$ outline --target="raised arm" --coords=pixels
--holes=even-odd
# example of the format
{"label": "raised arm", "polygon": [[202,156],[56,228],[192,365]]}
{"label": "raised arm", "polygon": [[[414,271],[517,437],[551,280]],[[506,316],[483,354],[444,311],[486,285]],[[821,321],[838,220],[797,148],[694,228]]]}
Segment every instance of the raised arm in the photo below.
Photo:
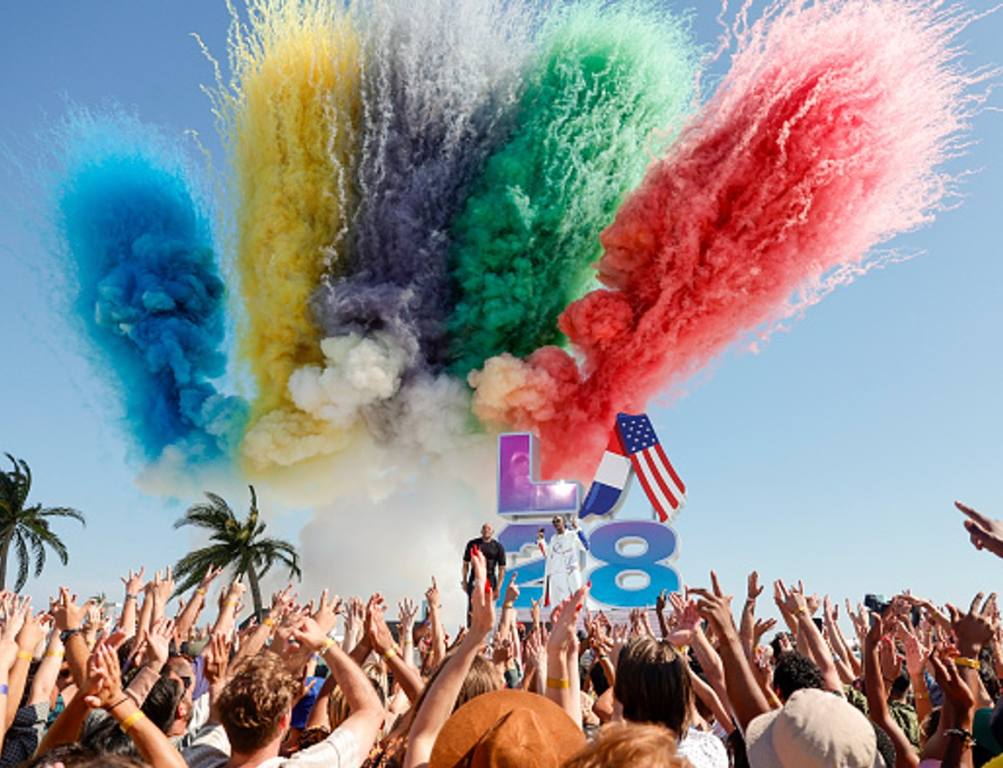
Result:
{"label": "raised arm", "polygon": [[763,587],[758,583],[758,571],[752,571],[749,575],[747,581],[747,594],[741,616],[739,634],[747,656],[751,660],[753,656],[755,644],[755,612],[757,599],[763,591]]}
{"label": "raised arm", "polygon": [[580,588],[555,608],[552,617],[552,627],[547,646],[547,665],[546,696],[563,708],[575,723],[580,726],[582,721],[578,656],[579,643],[576,631],[578,617],[584,605],[588,587],[587,585]]}
{"label": "raised arm", "polygon": [[86,679],[86,674],[88,659],[90,652],[81,633],[85,609],[76,605],[74,598],[66,587],[60,587],[59,597],[53,605],[52,612],[56,629],[62,633],[64,639],[66,659],[69,665],[74,682],[78,688],[82,687]]}
{"label": "raised arm", "polygon": [[87,705],[94,707],[102,707],[117,720],[121,729],[129,735],[147,764],[154,768],[187,768],[184,760],[165,734],[152,722],[145,715],[132,699],[123,693],[121,683],[121,673],[117,656],[111,647],[99,642],[91,656],[88,676],[91,681],[91,693],[86,696]]}
{"label": "raised arm", "polygon": [[220,633],[227,635],[232,633],[236,624],[236,615],[239,603],[245,589],[243,584],[238,580],[231,583],[229,587],[222,595],[219,613],[211,631],[213,634]]}
{"label": "raised arm", "polygon": [[445,659],[446,650],[445,633],[441,619],[441,605],[439,593],[435,577],[433,576],[430,588],[425,593],[429,614],[429,621],[432,647],[431,652],[431,664],[434,669]]}
{"label": "raised arm", "polygon": [[342,691],[351,714],[338,728],[353,733],[360,755],[367,755],[377,738],[384,719],[384,710],[368,678],[362,670],[337,644],[312,617],[305,617],[293,634],[299,643],[321,653],[334,679]]}
{"label": "raised arm", "polygon": [[196,625],[199,616],[204,607],[206,595],[213,581],[221,574],[223,569],[219,567],[210,566],[201,579],[199,584],[182,610],[177,617],[175,624],[175,632],[179,642],[185,642],[189,638],[192,628]]}
{"label": "raised arm", "polygon": [[472,611],[470,628],[455,651],[446,661],[441,672],[428,690],[421,706],[417,712],[410,732],[404,768],[424,768],[428,764],[436,737],[452,711],[463,683],[474,660],[494,626],[495,618],[494,603],[486,577],[486,565],[483,555],[474,551],[471,556],[471,563],[474,573],[474,587],[471,600]]}
{"label": "raised arm", "polygon": [[809,605],[810,598],[805,594],[803,584],[790,589],[785,604],[787,611],[797,620],[799,636],[803,639],[808,651],[809,658],[813,659],[820,669],[826,689],[838,693],[842,693],[842,684],[829,647],[813,620],[813,615],[817,607],[817,598]]}
{"label": "raised arm", "polygon": [[730,610],[730,597],[724,595],[716,577],[712,577],[712,592],[702,589],[690,589],[691,593],[698,596],[697,611],[714,627],[719,639],[718,651],[722,660],[729,699],[740,727],[744,731],[752,720],[759,715],[770,711],[769,705],[759,686],[746,656]]}
{"label": "raised arm", "polygon": [[384,616],[385,605],[381,597],[373,604],[373,608],[367,615],[366,633],[371,647],[383,658],[407,697],[413,704],[424,689],[424,684],[419,674],[403,658],[386,623]]}
{"label": "raised arm", "polygon": [[417,669],[414,658],[414,627],[417,615],[417,606],[411,599],[406,598],[398,604],[398,624],[400,636],[400,654],[406,664],[411,667]]}
{"label": "raised arm", "polygon": [[30,599],[26,599],[23,604],[25,613],[22,626],[17,636],[18,650],[13,666],[9,672],[8,684],[9,688],[6,705],[5,730],[10,728],[16,716],[25,689],[28,673],[33,660],[35,651],[46,634],[42,624],[43,613],[36,615],[32,612]]}
{"label": "raised arm", "polygon": [[137,614],[137,604],[139,596],[143,589],[143,581],[145,568],[141,567],[135,574],[130,568],[127,577],[121,577],[125,591],[122,610],[118,622],[118,627],[124,632],[126,637],[132,637],[136,634]]}
{"label": "raised arm", "polygon": [[895,720],[891,717],[887,701],[887,693],[881,669],[879,657],[879,646],[885,635],[883,619],[875,614],[872,625],[866,637],[863,653],[863,660],[865,691],[868,704],[868,713],[871,720],[886,732],[894,744],[896,753],[896,768],[916,768],[919,764],[919,760],[911,744]]}

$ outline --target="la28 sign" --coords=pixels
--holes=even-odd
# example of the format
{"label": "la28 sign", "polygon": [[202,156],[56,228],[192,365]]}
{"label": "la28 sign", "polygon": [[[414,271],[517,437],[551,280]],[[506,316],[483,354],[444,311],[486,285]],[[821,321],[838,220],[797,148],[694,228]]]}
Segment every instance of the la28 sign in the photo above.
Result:
{"label": "la28 sign", "polygon": [[[537,440],[531,433],[506,433],[498,437],[498,514],[511,522],[498,535],[508,554],[509,564],[500,594],[515,575],[521,591],[515,608],[529,609],[532,601],[542,598],[545,563],[536,544],[537,531],[542,527],[548,539],[555,532],[550,520],[556,515],[578,515],[581,489],[578,483],[564,480],[539,481]],[[652,521],[617,518],[619,504],[609,516],[580,521],[590,545],[583,571],[586,580],[591,580],[589,604],[593,608],[632,608],[653,606],[660,591],[679,591],[681,581],[678,573],[671,565],[678,548],[677,536],[669,526]]]}

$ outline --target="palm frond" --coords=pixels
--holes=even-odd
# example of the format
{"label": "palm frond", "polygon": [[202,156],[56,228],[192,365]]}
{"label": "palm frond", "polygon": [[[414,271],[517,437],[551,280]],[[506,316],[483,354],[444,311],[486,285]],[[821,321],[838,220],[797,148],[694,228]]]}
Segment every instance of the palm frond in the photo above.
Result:
{"label": "palm frond", "polygon": [[[34,577],[39,578],[43,571],[47,557],[47,553],[42,539],[30,533],[26,535],[27,540],[30,545],[33,554],[34,564]],[[67,561],[63,558],[63,565]]]}
{"label": "palm frond", "polygon": [[18,593],[22,589],[26,582],[29,574],[29,566],[30,562],[28,549],[23,534],[19,531],[15,534],[14,541],[18,565],[18,574],[16,579],[14,591]]}
{"label": "palm frond", "polygon": [[174,576],[178,583],[175,594],[180,594],[187,591],[200,582],[209,568],[213,566],[225,568],[231,566],[233,559],[233,548],[225,545],[214,545],[193,550],[180,559],[174,567]]}
{"label": "palm frond", "polygon": [[39,517],[55,517],[70,518],[76,520],[86,527],[86,520],[84,514],[80,511],[74,508],[66,507],[43,507],[37,513]]}

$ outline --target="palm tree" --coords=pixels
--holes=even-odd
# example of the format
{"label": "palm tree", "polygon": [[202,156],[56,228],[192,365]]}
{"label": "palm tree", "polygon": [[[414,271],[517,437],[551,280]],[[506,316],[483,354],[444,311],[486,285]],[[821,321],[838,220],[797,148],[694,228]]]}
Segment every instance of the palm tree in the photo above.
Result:
{"label": "palm tree", "polygon": [[62,540],[51,530],[48,518],[72,518],[86,525],[83,513],[73,508],[65,507],[44,507],[40,504],[26,506],[32,483],[32,475],[28,464],[22,459],[15,459],[11,454],[5,454],[13,466],[12,472],[0,470],[0,589],[6,588],[8,558],[13,545],[18,561],[18,573],[14,591],[20,591],[28,579],[29,571],[34,559],[34,577],[39,577],[44,569],[47,554],[46,547],[51,548],[57,555],[64,566],[68,563],[68,551]]}
{"label": "palm tree", "polygon": [[292,545],[283,540],[263,537],[266,526],[264,522],[259,522],[259,514],[254,486],[249,486],[251,498],[249,514],[244,521],[239,521],[224,498],[210,492],[205,492],[208,502],[191,506],[182,518],[175,523],[175,528],[192,525],[210,530],[212,544],[191,552],[179,560],[174,569],[175,578],[179,581],[177,593],[185,592],[199,583],[210,567],[233,568],[234,577],[238,578],[246,574],[257,619],[262,621],[262,604],[259,581],[278,561],[289,567],[290,575],[300,579],[302,574],[298,564],[298,555]]}

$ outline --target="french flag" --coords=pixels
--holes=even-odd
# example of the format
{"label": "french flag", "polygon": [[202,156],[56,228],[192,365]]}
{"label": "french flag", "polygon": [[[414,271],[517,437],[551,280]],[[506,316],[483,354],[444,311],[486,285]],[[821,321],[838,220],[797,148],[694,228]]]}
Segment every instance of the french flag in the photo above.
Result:
{"label": "french flag", "polygon": [[592,515],[605,515],[611,512],[618,502],[630,477],[632,465],[622,445],[617,429],[613,428],[607,447],[579,512],[579,518],[583,519]]}

